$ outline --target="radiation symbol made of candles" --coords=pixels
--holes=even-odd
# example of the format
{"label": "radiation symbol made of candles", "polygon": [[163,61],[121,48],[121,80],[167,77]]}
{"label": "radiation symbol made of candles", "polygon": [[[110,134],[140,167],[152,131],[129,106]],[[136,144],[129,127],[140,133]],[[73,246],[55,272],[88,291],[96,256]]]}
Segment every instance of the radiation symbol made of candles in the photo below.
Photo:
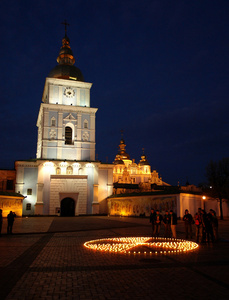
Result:
{"label": "radiation symbol made of candles", "polygon": [[93,240],[84,243],[85,247],[90,249],[104,252],[119,253],[134,253],[132,254],[140,253],[144,253],[144,254],[148,253],[153,254],[151,253],[159,254],[180,253],[184,253],[198,249],[198,244],[194,242],[185,240],[177,239],[169,239],[157,237],[158,238],[144,237],[122,237],[120,238],[108,238]]}

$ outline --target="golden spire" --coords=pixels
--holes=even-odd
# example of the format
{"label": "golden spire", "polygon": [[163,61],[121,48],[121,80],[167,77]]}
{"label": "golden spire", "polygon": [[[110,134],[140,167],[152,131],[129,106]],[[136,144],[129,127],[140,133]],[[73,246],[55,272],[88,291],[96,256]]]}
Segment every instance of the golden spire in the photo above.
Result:
{"label": "golden spire", "polygon": [[67,35],[67,26],[69,26],[69,24],[65,21],[60,24],[66,25],[65,26],[65,35],[63,39],[62,40],[62,46],[60,50],[59,55],[57,58],[57,62],[60,64],[65,65],[74,65],[75,61],[75,59],[73,55],[73,53],[70,46],[70,41]]}

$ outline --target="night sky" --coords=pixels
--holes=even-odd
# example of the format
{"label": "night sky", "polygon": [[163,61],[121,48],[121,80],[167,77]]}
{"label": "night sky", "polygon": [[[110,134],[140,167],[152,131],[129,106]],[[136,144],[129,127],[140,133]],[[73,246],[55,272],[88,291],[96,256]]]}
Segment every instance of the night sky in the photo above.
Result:
{"label": "night sky", "polygon": [[1,52],[0,91],[1,106],[0,115],[0,169],[14,169],[14,161],[28,159],[36,157],[37,130],[36,123],[46,76],[55,65],[64,35],[64,26],[60,24],[66,19],[70,25],[67,32],[76,62],[76,66],[80,68],[86,81],[93,83],[91,91],[91,107],[97,107],[96,122],[96,152],[99,160],[112,163],[117,152],[122,130],[127,152],[138,164],[144,147],[150,165],[157,170],[165,182],[175,185],[179,182],[184,185],[188,178],[189,184],[198,184],[205,181],[205,168],[210,160],[218,160],[229,156],[229,83],[229,1],[211,0],[173,1],[169,0],[145,1],[126,0],[78,1],[41,0],[37,1],[0,0]]}

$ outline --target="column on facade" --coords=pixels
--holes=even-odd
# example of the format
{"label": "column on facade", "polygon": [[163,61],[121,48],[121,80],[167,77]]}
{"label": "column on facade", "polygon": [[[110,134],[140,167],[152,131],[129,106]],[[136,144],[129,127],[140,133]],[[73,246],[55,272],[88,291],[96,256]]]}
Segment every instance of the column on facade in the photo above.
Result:
{"label": "column on facade", "polygon": [[57,127],[58,125],[57,141],[57,159],[62,159],[62,149],[64,137],[63,124],[63,114],[62,112],[58,112],[58,122]]}
{"label": "column on facade", "polygon": [[49,118],[49,113],[46,108],[44,108],[43,113],[43,127],[42,144],[42,158],[47,158],[47,154],[48,138],[49,138],[48,134]]}
{"label": "column on facade", "polygon": [[37,187],[37,200],[35,204],[35,213],[36,215],[43,214],[43,191],[44,183],[43,168],[43,164],[41,164],[38,166],[38,170]]}
{"label": "column on facade", "polygon": [[77,88],[76,91],[77,91],[76,94],[76,105],[79,106],[80,106],[80,88]]}
{"label": "column on facade", "polygon": [[92,209],[92,213],[94,214],[98,214],[99,212],[99,190],[98,186],[99,188],[98,179],[98,165],[95,165],[94,168],[94,177],[93,192],[93,196]]}
{"label": "column on facade", "polygon": [[95,160],[95,113],[91,113],[90,116],[90,143],[91,141],[90,158],[91,160]]}
{"label": "column on facade", "polygon": [[21,194],[23,193],[24,183],[24,168],[19,166],[16,163],[16,177],[15,192],[17,193],[21,193]]}
{"label": "column on facade", "polygon": [[78,112],[77,115],[77,121],[78,119],[77,126],[77,147],[76,160],[81,160],[82,155],[81,152],[81,148],[82,142],[81,144],[82,138],[82,112]]}

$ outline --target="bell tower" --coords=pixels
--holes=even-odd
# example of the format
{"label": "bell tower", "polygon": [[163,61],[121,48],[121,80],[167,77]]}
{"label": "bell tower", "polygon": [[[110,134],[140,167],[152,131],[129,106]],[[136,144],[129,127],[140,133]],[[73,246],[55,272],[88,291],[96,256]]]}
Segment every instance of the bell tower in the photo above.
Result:
{"label": "bell tower", "polygon": [[58,65],[53,68],[46,79],[37,122],[38,131],[37,150],[36,158],[41,159],[62,160],[95,161],[95,117],[97,108],[90,108],[90,91],[92,83],[85,82],[83,75],[80,69],[75,66],[75,59],[70,46],[70,41],[67,35],[67,23],[64,21],[65,29],[65,33],[57,60]]}

